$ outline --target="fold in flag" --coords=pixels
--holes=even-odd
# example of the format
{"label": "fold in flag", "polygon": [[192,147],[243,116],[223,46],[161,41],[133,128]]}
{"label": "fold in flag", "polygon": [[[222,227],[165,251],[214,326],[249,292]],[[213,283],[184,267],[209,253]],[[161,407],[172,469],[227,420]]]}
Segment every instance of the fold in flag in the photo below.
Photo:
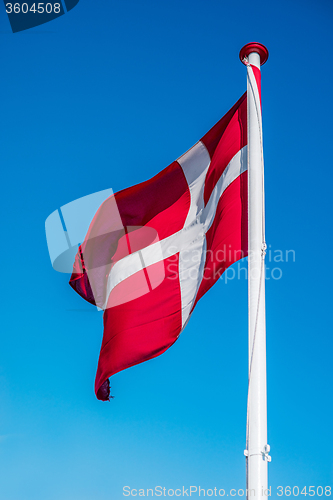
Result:
{"label": "fold in flag", "polygon": [[104,309],[104,332],[94,389],[99,400],[110,399],[109,377],[122,370],[162,354],[175,342],[187,323],[197,302],[218,279],[228,267],[247,254],[248,215],[247,204],[247,106],[246,93],[206,135],[181,157],[151,179],[112,195],[99,208],[77,253],[70,282],[73,289],[89,302]]}

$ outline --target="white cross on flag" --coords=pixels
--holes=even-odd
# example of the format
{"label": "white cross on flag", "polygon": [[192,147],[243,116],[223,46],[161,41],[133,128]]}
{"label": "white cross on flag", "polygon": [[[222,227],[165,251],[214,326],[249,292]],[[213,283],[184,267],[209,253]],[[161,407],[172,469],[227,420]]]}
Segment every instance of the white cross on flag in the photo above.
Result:
{"label": "white cross on flag", "polygon": [[[219,122],[185,154],[151,179],[112,195],[98,209],[76,257],[70,284],[82,297],[104,309],[104,332],[96,378],[95,391],[98,399],[108,400],[110,396],[109,377],[122,370],[162,354],[175,342],[188,321],[197,302],[231,264],[247,255],[248,244],[247,171],[247,101],[245,93]],[[256,80],[260,73],[256,72]]]}

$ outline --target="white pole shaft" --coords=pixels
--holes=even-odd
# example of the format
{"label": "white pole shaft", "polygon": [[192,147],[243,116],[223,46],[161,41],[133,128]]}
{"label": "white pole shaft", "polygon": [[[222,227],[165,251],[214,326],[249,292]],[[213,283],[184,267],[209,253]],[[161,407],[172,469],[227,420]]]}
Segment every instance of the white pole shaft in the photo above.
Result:
{"label": "white pole shaft", "polygon": [[[267,418],[266,375],[266,337],[265,314],[265,282],[264,245],[264,198],[261,123],[261,110],[255,98],[253,84],[248,74],[247,90],[248,122],[248,198],[249,218],[248,237],[249,235],[248,280],[249,308],[249,389],[248,412],[248,482],[247,486],[249,499],[267,498],[267,463]],[[260,57],[258,53],[253,52],[248,55],[248,60],[251,65],[260,69]]]}

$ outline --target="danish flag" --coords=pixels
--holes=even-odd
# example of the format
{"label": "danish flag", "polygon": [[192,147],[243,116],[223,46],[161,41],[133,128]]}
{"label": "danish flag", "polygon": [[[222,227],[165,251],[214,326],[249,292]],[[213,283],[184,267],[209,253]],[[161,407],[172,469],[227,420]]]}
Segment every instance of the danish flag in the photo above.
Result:
{"label": "danish flag", "polygon": [[198,300],[207,292],[229,266],[248,253],[247,162],[247,99],[245,93],[223,118],[212,127],[206,135],[181,157],[151,179],[110,196],[97,211],[76,257],[70,283],[74,290],[88,301],[104,309],[104,331],[94,390],[98,399],[106,400],[110,398],[109,377],[122,370],[162,354],[175,342],[186,325]]}

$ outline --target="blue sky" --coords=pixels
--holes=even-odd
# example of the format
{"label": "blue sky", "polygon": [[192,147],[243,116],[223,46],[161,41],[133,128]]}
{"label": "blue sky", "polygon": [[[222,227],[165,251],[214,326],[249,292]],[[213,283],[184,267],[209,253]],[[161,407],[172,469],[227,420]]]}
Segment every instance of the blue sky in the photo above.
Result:
{"label": "blue sky", "polygon": [[247,373],[247,282],[243,279],[217,283],[198,305],[188,325],[175,345],[160,357],[115,375],[112,381],[113,402],[104,404],[95,398],[93,386],[102,334],[102,315],[73,292],[66,276],[51,269],[43,226],[48,215],[61,206],[84,195],[110,188],[116,191],[153,176],[193,145],[233,104],[246,89],[246,70],[237,57],[242,45],[254,40],[266,44],[271,56],[262,70],[267,242],[272,250],[295,250],[295,262],[281,262],[282,279],[267,281],[268,443],[272,446],[269,479],[275,499],[277,486],[332,486],[332,349],[331,188],[333,182],[331,151],[333,6],[329,1],[231,2],[192,0],[100,2],[81,0],[71,12],[45,25],[12,35],[5,11],[1,6],[1,111],[0,116],[2,180],[2,327],[0,357],[0,498],[6,500],[121,500],[123,485],[135,488],[198,486],[209,488],[244,488]]}

